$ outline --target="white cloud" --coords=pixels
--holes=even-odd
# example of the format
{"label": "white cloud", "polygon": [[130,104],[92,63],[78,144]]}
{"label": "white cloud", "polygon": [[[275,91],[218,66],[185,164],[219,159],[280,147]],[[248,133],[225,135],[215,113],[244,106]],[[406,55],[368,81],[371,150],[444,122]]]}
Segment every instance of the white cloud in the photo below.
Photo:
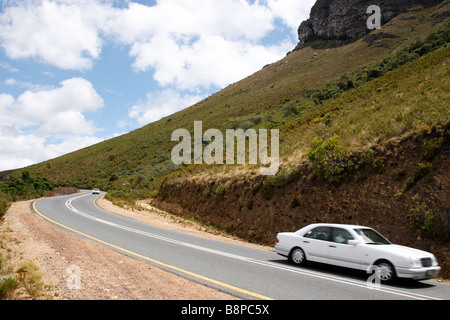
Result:
{"label": "white cloud", "polygon": [[9,86],[16,87],[24,89],[24,88],[27,89],[34,91],[39,91],[44,89],[49,88],[49,86],[45,86],[43,85],[37,84],[27,81],[23,81],[12,78],[7,78],[4,83]]}
{"label": "white cloud", "polygon": [[60,142],[58,143],[50,143],[46,142],[41,150],[38,154],[38,159],[50,159],[84,148],[101,142],[105,139],[99,137],[83,135],[79,134],[68,134],[59,136]]}
{"label": "white cloud", "polygon": [[7,63],[5,62],[0,62],[0,68],[1,68],[9,72],[10,73],[17,73],[19,70],[18,69],[13,67]]}
{"label": "white cloud", "polygon": [[159,2],[153,8],[137,4],[130,4],[128,9],[118,20],[114,28],[110,30],[123,42],[131,45],[130,55],[136,59],[133,66],[136,71],[146,71],[150,69],[154,71],[154,79],[162,86],[175,86],[182,89],[208,88],[212,86],[224,86],[256,71],[266,64],[279,59],[294,47],[294,43],[283,39],[273,45],[262,45],[261,40],[275,28],[274,22],[277,15],[259,0],[250,5],[247,1],[237,0],[220,1],[214,0],[191,1],[185,0],[168,0]]}
{"label": "white cloud", "polygon": [[127,43],[134,43],[151,38],[157,34],[191,37],[201,34],[213,34],[220,35],[228,39],[244,38],[250,41],[258,40],[273,28],[273,16],[269,9],[258,1],[250,5],[247,1],[239,0],[199,0],[195,1],[189,0],[166,0],[158,2],[152,7],[136,3],[130,3],[127,9],[122,10],[121,14],[115,16],[115,21],[106,28],[121,41]]}
{"label": "white cloud", "polygon": [[37,153],[42,152],[42,149],[45,139],[31,135],[27,135],[10,126],[0,125],[0,171],[3,170],[14,169],[24,167],[35,163],[33,158]]}
{"label": "white cloud", "polygon": [[7,108],[8,108],[12,105],[14,101],[14,97],[12,95],[6,94],[0,94],[0,114],[4,114],[5,113]]}
{"label": "white cloud", "polygon": [[139,104],[133,106],[129,111],[129,117],[137,120],[140,125],[143,125],[157,121],[167,116],[175,113],[202,100],[204,97],[196,95],[181,95],[177,92],[173,90],[168,89],[156,94],[150,93],[147,94],[147,101],[138,103]]}
{"label": "white cloud", "polygon": [[102,139],[96,137],[80,135],[65,135],[59,136],[61,143],[47,143],[47,139],[33,134],[27,134],[11,126],[4,125],[0,125],[0,171],[21,168],[66,154],[94,144],[102,141]]}
{"label": "white cloud", "polygon": [[191,45],[179,45],[170,36],[158,35],[146,43],[136,43],[130,52],[136,59],[133,65],[136,70],[146,70],[154,67],[154,79],[162,86],[174,86],[184,90],[188,89],[193,90],[199,87],[208,88],[212,86],[223,87],[245,77],[258,70],[266,64],[277,60],[292,48],[292,43],[286,41],[276,46],[266,46],[248,43],[244,41],[228,41],[224,38],[216,35],[202,35]]}
{"label": "white cloud", "polygon": [[47,136],[51,135],[55,133],[64,132],[68,132],[76,134],[83,134],[94,135],[98,130],[95,125],[92,121],[87,121],[85,117],[81,112],[73,110],[67,110],[69,111],[59,112],[52,117],[47,120],[40,128],[37,132],[40,135]]}
{"label": "white cloud", "polygon": [[[95,60],[100,59],[102,47],[107,40],[112,40],[130,47],[130,54],[135,60],[133,64],[134,71],[143,72],[150,71],[155,72],[154,78],[162,86],[178,86],[191,89],[199,87],[221,86],[238,80],[242,77],[281,57],[295,46],[295,40],[279,39],[278,43],[262,44],[263,40],[269,33],[277,28],[275,21],[280,20],[295,32],[301,21],[306,18],[314,0],[299,1],[285,0],[258,0],[254,1],[238,0],[158,0],[153,7],[129,1],[127,7],[115,8],[113,0],[90,1],[86,0],[30,0],[25,2],[17,1],[16,5],[7,7],[0,17],[0,43],[9,57],[14,59],[34,58],[62,69],[91,69]],[[228,67],[226,72],[221,72],[224,64]]]}
{"label": "white cloud", "polygon": [[[10,106],[9,110],[11,115],[9,121],[3,123],[9,123],[19,127],[25,127],[33,125],[41,127],[44,135],[63,132],[69,132],[91,134],[95,131],[91,123],[85,120],[81,113],[87,111],[95,111],[103,107],[104,101],[97,93],[90,82],[81,78],[73,78],[60,82],[61,87],[37,91],[28,90],[21,94]],[[0,115],[0,119],[8,115]]]}
{"label": "white cloud", "polygon": [[4,12],[0,17],[0,35],[1,45],[8,56],[13,59],[34,58],[62,69],[78,69],[83,70],[92,68],[92,60],[99,58],[102,45],[99,25],[104,21],[105,13],[109,13],[108,7],[99,3],[84,1],[66,1],[32,0],[15,3],[16,5],[5,8]]}
{"label": "white cloud", "polygon": [[[97,110],[103,107],[104,101],[97,93],[90,82],[81,78],[73,78],[61,82],[58,88],[48,88],[37,91],[25,91],[17,99],[8,94],[0,94],[0,170],[13,169],[62,155],[101,141],[101,139],[94,136],[99,130],[93,122],[86,119],[84,113]],[[51,143],[56,137],[59,143]]]}
{"label": "white cloud", "polygon": [[300,0],[296,1],[290,0],[267,0],[267,4],[274,16],[275,16],[283,20],[286,25],[290,27],[296,36],[297,30],[302,21],[308,19],[312,7],[316,2],[318,0]]}

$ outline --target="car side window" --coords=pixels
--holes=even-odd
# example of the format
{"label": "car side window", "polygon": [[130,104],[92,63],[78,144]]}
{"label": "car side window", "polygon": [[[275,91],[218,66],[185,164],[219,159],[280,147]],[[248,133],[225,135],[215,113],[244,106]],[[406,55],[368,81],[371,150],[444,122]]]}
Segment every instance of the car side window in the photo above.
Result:
{"label": "car side window", "polygon": [[353,240],[354,238],[347,230],[340,228],[333,228],[332,237],[331,241],[334,242],[338,243],[347,244],[348,240]]}
{"label": "car side window", "polygon": [[306,238],[328,241],[331,231],[330,227],[317,227],[307,232],[304,236]]}

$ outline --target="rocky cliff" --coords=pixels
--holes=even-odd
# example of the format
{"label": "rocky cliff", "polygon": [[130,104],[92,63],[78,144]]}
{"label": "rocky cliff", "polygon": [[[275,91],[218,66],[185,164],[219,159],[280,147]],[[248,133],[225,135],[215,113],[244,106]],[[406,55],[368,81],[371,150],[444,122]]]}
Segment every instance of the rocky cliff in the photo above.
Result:
{"label": "rocky cliff", "polygon": [[399,14],[417,6],[422,6],[426,7],[436,5],[444,0],[317,0],[311,11],[309,19],[301,23],[298,31],[299,43],[296,49],[304,47],[307,42],[320,39],[327,40],[355,40],[365,35],[370,31],[367,27],[367,20],[372,15],[367,13],[368,6],[377,5],[381,10],[381,23],[384,24]]}

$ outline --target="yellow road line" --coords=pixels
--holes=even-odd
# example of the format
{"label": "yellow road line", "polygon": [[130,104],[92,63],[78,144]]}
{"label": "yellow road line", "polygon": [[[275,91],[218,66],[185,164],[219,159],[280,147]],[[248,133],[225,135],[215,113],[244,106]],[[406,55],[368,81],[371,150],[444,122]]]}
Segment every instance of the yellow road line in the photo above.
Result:
{"label": "yellow road line", "polygon": [[45,216],[37,210],[35,204],[39,201],[37,200],[33,202],[33,208],[37,214],[46,220],[63,228],[70,231],[115,249],[142,259],[167,268],[183,273],[192,277],[200,279],[222,287],[239,292],[240,293],[264,300],[274,300],[262,295],[245,290],[210,278],[205,277],[201,275],[170,265],[147,257],[131,251],[125,249],[101,240],[83,233],[79,231],[66,226],[51,219]]}

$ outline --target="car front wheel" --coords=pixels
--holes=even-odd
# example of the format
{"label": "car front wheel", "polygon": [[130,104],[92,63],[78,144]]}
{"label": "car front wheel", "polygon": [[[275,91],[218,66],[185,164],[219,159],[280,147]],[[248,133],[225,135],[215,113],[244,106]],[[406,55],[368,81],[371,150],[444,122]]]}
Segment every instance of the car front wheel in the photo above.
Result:
{"label": "car front wheel", "polygon": [[297,265],[301,265],[305,263],[306,259],[304,251],[300,248],[294,248],[291,252],[289,256],[289,260],[295,264]]}
{"label": "car front wheel", "polygon": [[381,281],[387,283],[392,282],[395,278],[395,270],[391,263],[390,263],[386,261],[381,261],[376,264],[378,268],[378,269],[377,273]]}

